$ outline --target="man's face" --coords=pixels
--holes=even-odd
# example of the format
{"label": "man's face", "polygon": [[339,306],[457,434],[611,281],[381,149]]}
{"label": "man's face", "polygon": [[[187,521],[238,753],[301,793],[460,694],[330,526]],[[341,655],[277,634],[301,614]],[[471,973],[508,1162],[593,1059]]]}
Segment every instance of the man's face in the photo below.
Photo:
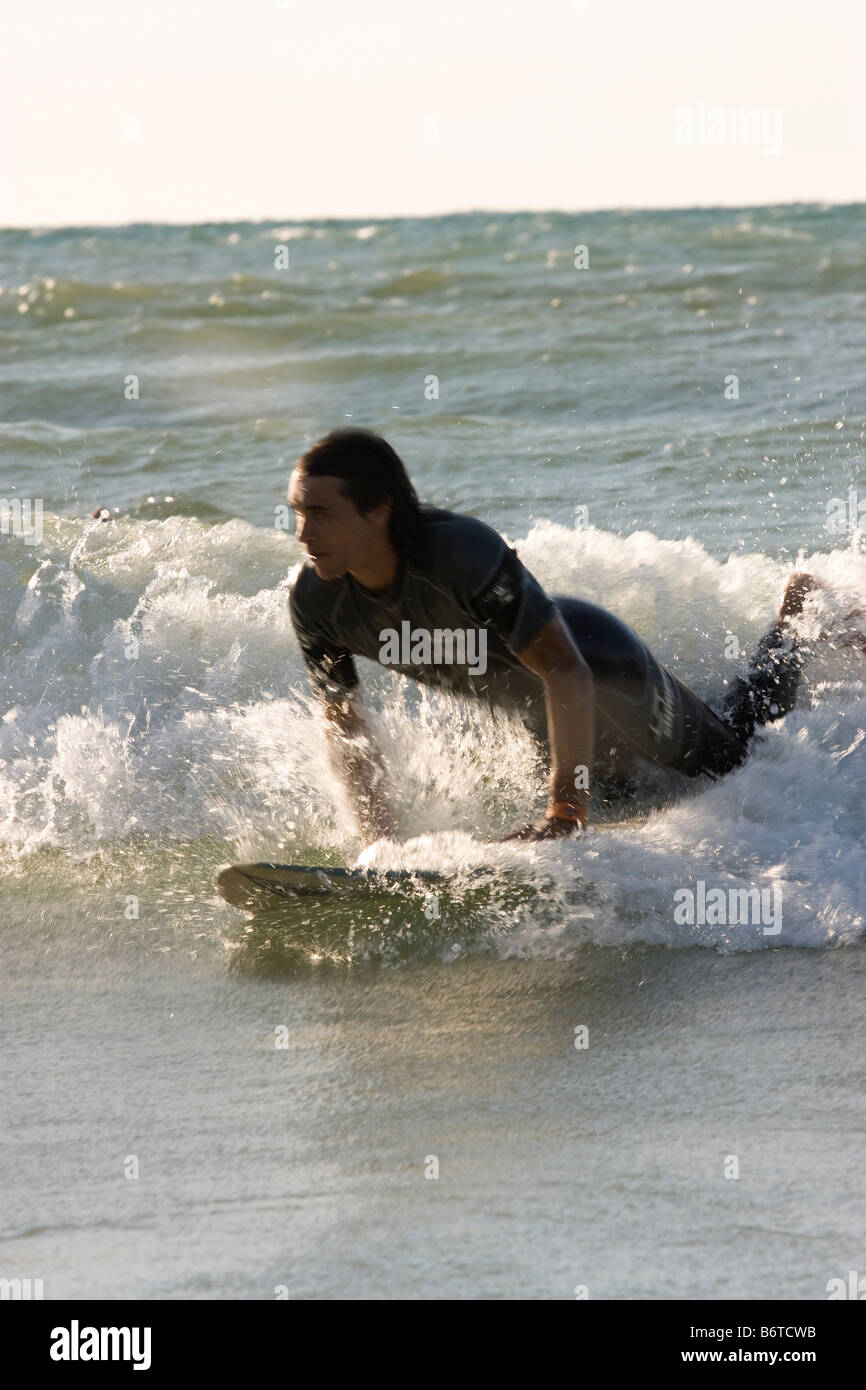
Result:
{"label": "man's face", "polygon": [[362,517],[351,500],[341,494],[339,479],[326,476],[310,477],[295,470],[290,477],[288,500],[295,513],[297,538],[313,561],[316,571],[320,578],[330,580],[342,577],[348,570],[363,571],[368,565],[370,554],[376,542],[386,531],[390,506],[385,502]]}

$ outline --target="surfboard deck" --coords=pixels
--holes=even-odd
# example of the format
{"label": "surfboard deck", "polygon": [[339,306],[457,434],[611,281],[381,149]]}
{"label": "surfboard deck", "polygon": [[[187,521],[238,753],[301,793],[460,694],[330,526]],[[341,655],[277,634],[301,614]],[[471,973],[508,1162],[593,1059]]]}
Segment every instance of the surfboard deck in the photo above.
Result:
{"label": "surfboard deck", "polygon": [[[226,865],[217,870],[216,887],[223,899],[234,906],[243,908],[273,906],[279,899],[290,900],[306,897],[320,897],[335,893],[362,891],[392,891],[402,883],[408,884],[415,882],[428,887],[445,882],[449,876],[430,870],[394,870],[348,869],[336,866],[288,865],[267,861],[255,863]],[[493,872],[484,868],[470,870],[470,875],[475,877]]]}
{"label": "surfboard deck", "polygon": [[[225,864],[216,874],[216,887],[221,897],[233,906],[251,910],[277,906],[280,900],[293,901],[303,898],[321,898],[335,894],[393,892],[402,884],[432,888],[453,883],[454,876],[433,870],[415,869],[348,869],[338,866],[283,864],[270,861]],[[609,831],[630,828],[641,823],[641,818],[629,818],[597,823],[592,829]],[[507,876],[507,869],[482,866],[469,870],[466,876],[475,879]]]}

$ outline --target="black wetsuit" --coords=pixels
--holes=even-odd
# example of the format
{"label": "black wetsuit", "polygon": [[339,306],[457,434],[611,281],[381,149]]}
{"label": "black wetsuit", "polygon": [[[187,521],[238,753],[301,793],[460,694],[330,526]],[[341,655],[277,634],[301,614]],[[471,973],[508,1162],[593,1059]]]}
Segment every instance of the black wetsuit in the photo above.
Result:
{"label": "black wetsuit", "polygon": [[[765,636],[749,672],[733,684],[720,717],[659,664],[642,639],[619,619],[596,605],[568,596],[548,596],[498,533],[475,518],[424,505],[425,556],[402,560],[394,586],[384,595],[371,595],[348,573],[333,582],[319,578],[310,562],[301,565],[293,578],[289,601],[291,619],[312,681],[321,696],[334,701],[359,685],[353,655],[379,661],[421,683],[433,684],[521,713],[540,738],[546,729],[543,683],[516,656],[558,610],[592,673],[595,702],[595,762],[598,773],[626,774],[639,761],[670,767],[691,776],[723,774],[741,762],[756,724],[782,716],[793,704],[803,658],[792,638],[778,626]],[[475,629],[475,642],[482,627],[486,633],[486,669],[479,660],[448,661],[423,659],[383,660],[383,634]],[[403,643],[400,657],[411,657],[411,647]]]}

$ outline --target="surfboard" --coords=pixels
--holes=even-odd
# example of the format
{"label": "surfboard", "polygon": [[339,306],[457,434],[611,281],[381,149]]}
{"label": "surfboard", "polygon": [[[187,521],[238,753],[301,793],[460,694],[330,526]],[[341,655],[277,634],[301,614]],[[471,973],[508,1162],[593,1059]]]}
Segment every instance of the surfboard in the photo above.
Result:
{"label": "surfboard", "polygon": [[[236,907],[250,908],[275,905],[279,899],[290,900],[306,897],[318,897],[330,894],[363,891],[392,891],[402,884],[409,885],[416,883],[428,888],[445,882],[448,876],[431,870],[394,870],[348,869],[336,866],[286,865],[266,861],[246,864],[228,864],[217,870],[216,887],[223,899]],[[471,878],[487,874],[492,871],[483,867],[470,870]]]}
{"label": "surfboard", "polygon": [[[454,875],[426,869],[349,869],[338,866],[282,864],[271,861],[262,861],[257,863],[225,864],[216,873],[216,887],[221,897],[235,907],[252,910],[278,906],[280,901],[346,896],[362,893],[395,893],[402,885],[410,890],[417,887],[425,891],[438,888],[446,892],[455,882]],[[485,881],[509,879],[509,869],[502,867],[479,866],[459,876],[478,881],[477,886],[483,888]],[[592,832],[630,829],[643,823],[649,813],[596,822],[591,828]],[[512,872],[519,874],[517,865]]]}

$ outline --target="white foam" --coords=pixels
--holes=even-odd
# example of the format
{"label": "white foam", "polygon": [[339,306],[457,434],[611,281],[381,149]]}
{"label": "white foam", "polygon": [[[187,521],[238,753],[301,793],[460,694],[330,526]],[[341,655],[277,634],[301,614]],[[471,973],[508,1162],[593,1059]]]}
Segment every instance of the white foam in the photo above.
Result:
{"label": "white foam", "polygon": [[[8,855],[23,857],[49,845],[79,856],[135,836],[182,841],[211,836],[228,842],[225,857],[308,859],[329,850],[351,863],[363,849],[341,784],[330,764],[316,708],[288,619],[285,582],[299,547],[283,534],[234,521],[213,528],[185,518],[98,526],[81,546],[82,526],[54,518],[28,589],[7,577],[2,601],[14,646],[7,644],[0,681],[0,837]],[[487,842],[536,817],[544,803],[547,772],[522,724],[436,692],[419,690],[363,660],[358,665],[393,782],[402,843],[373,845],[361,861],[370,865],[463,871],[484,864],[510,870],[539,891],[524,911],[491,924],[503,953],[552,954],[584,941],[753,949],[782,944],[817,946],[853,941],[863,932],[866,738],[863,731],[863,654],[823,641],[796,711],[764,732],[746,766],[717,783],[681,783],[685,801],[628,830],[599,830],[586,840],[490,846]],[[609,608],[637,629],[657,654],[702,698],[716,699],[738,667],[722,656],[726,634],[735,634],[745,653],[774,618],[789,568],[761,554],[715,560],[698,544],[539,523],[517,546],[522,559],[549,591],[577,593]],[[785,926],[777,938],[752,925],[676,926],[673,892],[700,879],[720,887],[782,886]],[[827,584],[808,619],[817,634],[866,597],[866,561],[852,548],[798,560]],[[126,656],[133,637],[140,644],[135,660]]]}

